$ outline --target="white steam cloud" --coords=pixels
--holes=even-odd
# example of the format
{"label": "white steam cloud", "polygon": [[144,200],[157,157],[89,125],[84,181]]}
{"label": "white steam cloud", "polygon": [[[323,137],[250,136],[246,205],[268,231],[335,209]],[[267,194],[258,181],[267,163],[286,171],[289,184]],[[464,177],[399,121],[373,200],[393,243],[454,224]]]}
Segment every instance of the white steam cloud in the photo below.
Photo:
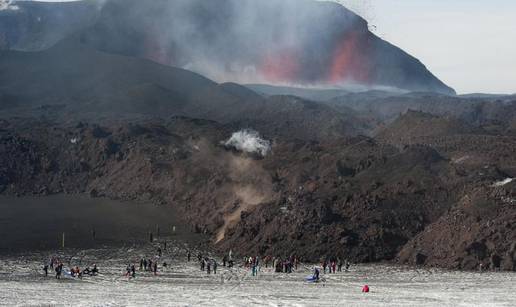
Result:
{"label": "white steam cloud", "polygon": [[239,151],[250,153],[258,154],[264,157],[268,154],[271,148],[270,142],[261,138],[258,132],[253,130],[248,129],[244,129],[234,133],[232,135],[224,144],[225,146],[234,148]]}

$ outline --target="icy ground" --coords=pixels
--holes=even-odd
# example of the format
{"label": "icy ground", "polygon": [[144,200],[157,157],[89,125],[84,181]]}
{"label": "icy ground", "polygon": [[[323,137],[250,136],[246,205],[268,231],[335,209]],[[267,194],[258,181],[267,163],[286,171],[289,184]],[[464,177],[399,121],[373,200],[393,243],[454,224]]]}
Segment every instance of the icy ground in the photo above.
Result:
{"label": "icy ground", "polygon": [[[86,277],[82,280],[69,278],[58,281],[53,277],[44,278],[42,274],[42,263],[52,254],[48,253],[34,253],[27,256],[0,256],[0,305],[45,306],[240,306],[474,306],[516,306],[516,273],[491,273],[455,272],[397,267],[384,265],[361,265],[352,267],[351,271],[323,276],[324,281],[316,284],[304,282],[304,278],[311,273],[312,266],[304,265],[296,272],[290,275],[274,273],[269,269],[262,268],[260,275],[252,278],[250,272],[240,267],[230,270],[219,265],[218,275],[209,275],[199,270],[196,262],[187,262],[184,249],[180,247],[169,248],[160,260],[160,266],[164,260],[172,265],[155,276],[148,272],[138,272],[134,280],[122,276],[128,261],[135,261],[145,255],[149,256],[155,252],[154,247],[141,248],[127,247],[114,250],[108,248],[92,250],[60,252],[60,258],[74,265],[86,266],[96,262],[101,272],[98,277]],[[372,292],[365,294],[361,293],[361,287],[368,283]],[[192,259],[197,256],[193,252]]]}

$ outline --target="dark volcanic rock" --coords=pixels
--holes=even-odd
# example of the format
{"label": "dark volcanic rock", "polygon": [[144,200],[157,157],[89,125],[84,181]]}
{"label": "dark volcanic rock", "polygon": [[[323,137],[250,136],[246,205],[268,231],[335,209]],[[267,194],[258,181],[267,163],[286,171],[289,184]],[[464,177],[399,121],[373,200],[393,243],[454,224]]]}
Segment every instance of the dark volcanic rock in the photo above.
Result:
{"label": "dark volcanic rock", "polygon": [[323,142],[275,139],[271,154],[259,159],[226,148],[220,144],[231,135],[232,128],[210,121],[177,117],[168,120],[108,121],[98,124],[77,123],[55,124],[51,122],[18,119],[0,123],[0,186],[4,194],[19,195],[64,193],[88,193],[93,197],[102,196],[129,200],[138,199],[174,206],[196,231],[211,235],[216,247],[225,250],[229,248],[242,253],[281,255],[297,254],[308,260],[317,261],[322,256],[339,256],[362,262],[392,260],[408,263],[471,269],[483,263],[485,267],[514,269],[515,230],[511,223],[516,217],[514,184],[492,186],[503,175],[495,167],[478,169],[460,165],[429,146],[417,145],[397,147],[365,137],[345,138]]}
{"label": "dark volcanic rock", "polygon": [[514,185],[495,189],[481,189],[466,197],[437,221],[429,226],[408,243],[401,251],[399,255],[399,260],[404,263],[417,263],[417,255],[423,253],[427,256],[425,264],[434,266],[465,269],[478,269],[482,263],[483,269],[501,269],[514,270],[515,255],[513,250],[516,237],[516,232],[513,226],[513,222],[516,217]]}
{"label": "dark volcanic rock", "polygon": [[25,116],[41,115],[62,120],[70,118],[93,121],[102,118],[122,118],[186,116],[211,120],[233,125],[235,129],[252,127],[264,134],[293,138],[316,140],[360,134],[369,129],[368,122],[345,112],[338,112],[325,105],[290,96],[263,97],[237,84],[218,84],[202,76],[186,70],[165,66],[146,60],[98,52],[81,43],[75,36],[45,51],[28,53],[13,51],[0,51],[0,83],[2,87],[0,94],[0,117],[10,117],[13,113]]}

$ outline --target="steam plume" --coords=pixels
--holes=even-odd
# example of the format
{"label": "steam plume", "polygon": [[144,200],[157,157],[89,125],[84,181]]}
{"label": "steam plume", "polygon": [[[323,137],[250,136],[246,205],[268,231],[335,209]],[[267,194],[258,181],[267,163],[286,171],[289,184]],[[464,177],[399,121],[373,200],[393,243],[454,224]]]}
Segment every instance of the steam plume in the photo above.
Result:
{"label": "steam plume", "polygon": [[240,131],[233,133],[231,137],[225,142],[225,146],[237,149],[236,150],[248,153],[258,154],[264,157],[267,155],[271,148],[270,142],[261,138],[258,132],[253,130],[245,129]]}

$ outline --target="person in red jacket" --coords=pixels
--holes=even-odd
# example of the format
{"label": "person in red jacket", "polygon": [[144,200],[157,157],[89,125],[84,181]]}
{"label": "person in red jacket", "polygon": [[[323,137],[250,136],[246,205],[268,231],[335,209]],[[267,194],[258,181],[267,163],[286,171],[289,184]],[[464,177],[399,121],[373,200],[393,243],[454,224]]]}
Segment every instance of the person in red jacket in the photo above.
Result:
{"label": "person in red jacket", "polygon": [[363,294],[364,293],[368,293],[369,291],[370,290],[368,285],[364,285],[362,289]]}

